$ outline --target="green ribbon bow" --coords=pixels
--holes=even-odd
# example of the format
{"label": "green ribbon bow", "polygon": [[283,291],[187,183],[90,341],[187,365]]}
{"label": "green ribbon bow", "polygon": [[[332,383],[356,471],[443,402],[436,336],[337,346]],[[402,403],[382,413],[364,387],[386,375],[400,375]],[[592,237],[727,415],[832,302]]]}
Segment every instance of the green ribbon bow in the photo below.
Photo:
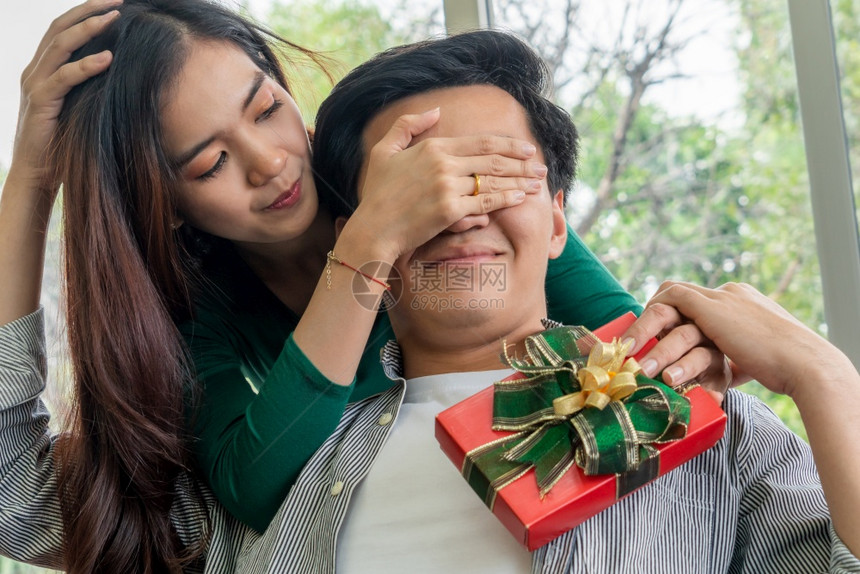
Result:
{"label": "green ribbon bow", "polygon": [[[662,383],[638,373],[638,365],[631,359],[622,364],[628,349],[615,343],[605,344],[584,327],[557,327],[525,339],[527,359],[518,361],[503,354],[507,364],[526,376],[520,379],[497,381],[494,386],[493,430],[517,432],[481,446],[467,453],[462,472],[469,483],[491,509],[499,490],[534,468],[541,497],[547,494],[574,463],[580,466],[586,475],[607,474],[625,475],[645,470],[647,476],[638,476],[623,489],[619,480],[619,496],[656,477],[659,464],[658,452],[652,445],[678,440],[686,435],[690,412],[690,401]],[[557,400],[581,399],[590,393],[603,393],[584,402],[575,412],[560,414]],[[611,380],[624,374],[627,390],[615,394]],[[595,356],[603,356],[603,367],[594,368]],[[595,370],[603,377],[594,383]]]}

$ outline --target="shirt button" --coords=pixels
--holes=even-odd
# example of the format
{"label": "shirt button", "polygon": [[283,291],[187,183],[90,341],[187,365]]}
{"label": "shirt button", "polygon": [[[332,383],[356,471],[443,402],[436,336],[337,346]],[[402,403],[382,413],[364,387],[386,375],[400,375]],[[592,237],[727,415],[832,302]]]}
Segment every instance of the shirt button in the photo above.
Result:
{"label": "shirt button", "polygon": [[330,491],[331,496],[338,496],[342,491],[344,487],[344,483],[341,481],[336,481],[332,486],[331,490]]}
{"label": "shirt button", "polygon": [[382,426],[388,425],[393,419],[393,416],[389,413],[384,413],[379,417],[378,422],[379,425]]}

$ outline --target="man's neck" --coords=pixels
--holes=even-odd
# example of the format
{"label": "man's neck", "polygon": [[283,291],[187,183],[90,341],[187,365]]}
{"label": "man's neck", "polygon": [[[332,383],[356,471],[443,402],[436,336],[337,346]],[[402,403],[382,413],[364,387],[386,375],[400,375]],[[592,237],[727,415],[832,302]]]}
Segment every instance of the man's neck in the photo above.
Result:
{"label": "man's neck", "polygon": [[543,330],[540,320],[546,314],[541,314],[512,329],[507,328],[501,329],[489,326],[471,326],[447,332],[445,337],[421,337],[397,336],[402,351],[405,377],[410,378],[446,373],[497,370],[505,367],[502,357],[505,347],[509,357],[524,357],[524,339]]}

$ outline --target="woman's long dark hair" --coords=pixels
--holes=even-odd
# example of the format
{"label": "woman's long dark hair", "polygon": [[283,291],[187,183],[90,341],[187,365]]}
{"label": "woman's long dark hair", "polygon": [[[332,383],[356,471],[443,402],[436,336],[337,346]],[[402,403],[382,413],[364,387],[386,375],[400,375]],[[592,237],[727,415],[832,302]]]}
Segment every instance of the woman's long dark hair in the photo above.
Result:
{"label": "woman's long dark hair", "polygon": [[[54,148],[59,180],[63,182],[65,287],[68,334],[75,389],[70,430],[58,444],[60,481],[65,533],[65,568],[70,572],[148,573],[178,571],[200,551],[184,546],[169,518],[178,474],[191,468],[185,433],[185,395],[192,371],[176,323],[189,317],[195,273],[194,256],[171,225],[176,213],[176,176],[165,154],[159,116],[164,92],[171,87],[188,54],[191,42],[197,39],[230,41],[242,49],[259,67],[286,87],[283,71],[269,44],[275,37],[231,11],[208,0],[125,0],[119,17],[109,29],[73,55],[73,60],[108,49],[115,58],[106,72],[76,87],[67,97],[61,114]],[[313,54],[287,43],[308,56]]]}

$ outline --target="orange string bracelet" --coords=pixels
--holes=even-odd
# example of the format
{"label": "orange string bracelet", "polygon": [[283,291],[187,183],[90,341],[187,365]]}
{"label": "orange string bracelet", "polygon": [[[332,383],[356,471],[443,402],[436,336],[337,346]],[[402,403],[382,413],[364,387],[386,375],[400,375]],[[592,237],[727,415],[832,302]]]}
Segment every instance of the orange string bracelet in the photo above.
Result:
{"label": "orange string bracelet", "polygon": [[333,250],[328,252],[327,256],[326,271],[326,277],[327,289],[331,290],[331,263],[333,261],[361,275],[367,279],[376,283],[384,287],[387,291],[391,291],[391,285],[384,281],[372,276],[345,262],[336,256]]}

